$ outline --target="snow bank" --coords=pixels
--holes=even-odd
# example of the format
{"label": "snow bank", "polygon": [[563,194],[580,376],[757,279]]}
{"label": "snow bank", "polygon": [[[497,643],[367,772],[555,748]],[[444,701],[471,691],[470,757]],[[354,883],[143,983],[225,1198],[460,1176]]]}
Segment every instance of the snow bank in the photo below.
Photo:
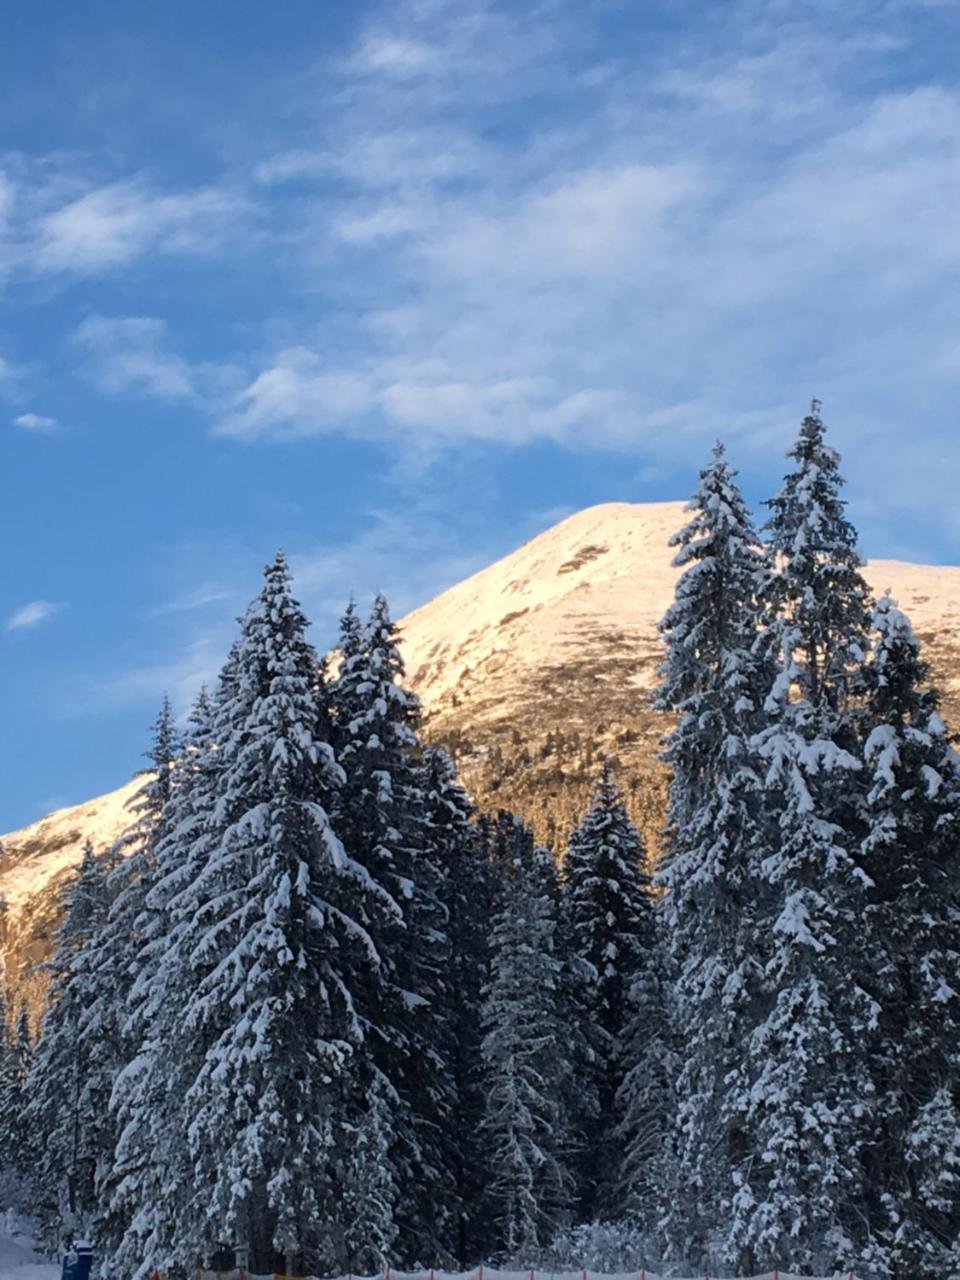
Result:
{"label": "snow bank", "polygon": [[25,1222],[11,1211],[4,1215],[0,1213],[0,1280],[59,1280],[61,1272],[60,1266],[42,1258],[35,1251],[32,1237]]}

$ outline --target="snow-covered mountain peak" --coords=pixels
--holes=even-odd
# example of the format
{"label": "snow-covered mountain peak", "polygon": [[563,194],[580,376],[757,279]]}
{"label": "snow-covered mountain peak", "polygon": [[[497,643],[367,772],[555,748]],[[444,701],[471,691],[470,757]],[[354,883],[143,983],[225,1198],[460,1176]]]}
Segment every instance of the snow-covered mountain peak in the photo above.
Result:
{"label": "snow-covered mountain peak", "polygon": [[577,512],[410,614],[401,624],[408,675],[430,714],[459,689],[460,693],[504,658],[519,672],[553,661],[570,645],[587,639],[600,621],[611,621],[623,632],[642,630],[654,639],[656,624],[671,596],[675,577],[667,540],[685,521],[685,504],[679,501],[644,504],[606,503]]}

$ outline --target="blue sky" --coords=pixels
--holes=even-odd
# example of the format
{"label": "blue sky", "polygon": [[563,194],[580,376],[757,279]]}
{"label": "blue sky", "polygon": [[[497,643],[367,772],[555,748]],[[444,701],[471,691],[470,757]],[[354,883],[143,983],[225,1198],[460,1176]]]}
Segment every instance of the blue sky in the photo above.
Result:
{"label": "blue sky", "polygon": [[0,831],[121,783],[137,766],[162,691],[184,704],[216,667],[265,559],[283,544],[323,646],[349,593],[386,589],[399,614],[576,508],[596,502],[684,497],[714,438],[723,436],[755,503],[775,489],[795,426],[812,394],[818,395],[850,481],[849,496],[867,554],[959,563],[957,390],[960,367],[960,99],[957,0],[626,2],[610,0],[392,0],[392,4],[52,2],[9,7],[0,54],[0,424],[4,570],[0,584],[0,690],[5,748],[0,776]]}

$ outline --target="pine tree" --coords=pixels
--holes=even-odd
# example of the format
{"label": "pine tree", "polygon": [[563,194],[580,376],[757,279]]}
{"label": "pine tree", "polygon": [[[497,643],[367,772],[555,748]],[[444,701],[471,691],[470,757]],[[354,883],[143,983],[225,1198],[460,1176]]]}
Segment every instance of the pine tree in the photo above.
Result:
{"label": "pine tree", "polygon": [[382,963],[373,981],[360,992],[359,1012],[366,1041],[365,1051],[392,1101],[393,1157],[396,1169],[399,1257],[408,1263],[449,1261],[455,1255],[459,1216],[450,1148],[443,1136],[455,1105],[451,1068],[443,1052],[447,1037],[442,1024],[447,1001],[445,965],[449,950],[442,892],[443,872],[433,856],[428,834],[418,734],[419,703],[402,685],[403,667],[386,601],[378,595],[367,625],[359,630],[352,605],[344,620],[340,671],[332,689],[337,744],[346,779],[335,815],[348,852],[364,867],[376,891],[367,904],[365,921]]}
{"label": "pine tree", "polygon": [[756,1157],[743,1185],[734,1232],[737,1247],[764,1267],[782,1260],[793,1269],[849,1269],[858,1264],[866,1243],[859,1211],[867,1198],[860,1165],[865,1115],[874,1105],[867,1053],[878,1011],[872,995],[859,984],[857,929],[863,926],[865,885],[842,828],[821,816],[820,792],[822,776],[853,772],[858,761],[815,734],[799,705],[785,713],[783,728],[768,735],[763,748],[769,753],[768,795],[778,819],[779,846],[763,862],[772,897],[762,927],[771,941],[765,966],[766,1004],[747,1048],[751,1085],[747,1116],[754,1134]]}
{"label": "pine tree", "polygon": [[392,1161],[393,1119],[394,1104],[382,1076],[374,1073],[364,1094],[365,1109],[351,1122],[345,1121],[348,1152],[342,1177],[340,1214],[344,1225],[343,1256],[364,1275],[384,1273],[389,1267],[397,1237],[396,1208],[398,1196]]}
{"label": "pine tree", "polygon": [[423,756],[426,838],[433,864],[443,869],[441,895],[446,911],[448,943],[447,1011],[445,1017],[446,1055],[452,1077],[454,1108],[445,1127],[455,1179],[455,1202],[459,1211],[455,1254],[461,1266],[467,1266],[492,1248],[480,1207],[489,1176],[484,1145],[480,1137],[484,1089],[479,1010],[490,967],[489,924],[492,887],[489,861],[483,837],[472,821],[473,805],[459,781],[448,753],[441,748],[428,748]]}
{"label": "pine tree", "polygon": [[520,816],[506,809],[500,809],[493,818],[485,815],[479,825],[487,851],[487,858],[490,869],[490,899],[485,905],[490,913],[494,914],[504,902],[510,883],[518,868],[527,864],[533,865],[535,847],[533,831]]}
{"label": "pine tree", "polygon": [[877,976],[882,1010],[873,1066],[879,1103],[876,1128],[868,1153],[868,1178],[883,1251],[891,1273],[932,1280],[954,1270],[960,1261],[960,905],[960,766],[938,712],[936,692],[927,686],[928,670],[909,622],[888,596],[879,601],[872,620],[876,637],[873,660],[867,671],[869,730],[864,749],[867,791],[862,859],[872,880],[867,917],[871,931],[884,942],[884,963]]}
{"label": "pine tree", "polygon": [[343,968],[343,954],[351,948],[375,960],[366,931],[339,906],[345,880],[366,883],[365,872],[347,856],[327,817],[342,775],[329,744],[316,736],[321,720],[316,657],[305,638],[306,620],[292,596],[286,560],[280,553],[266,569],[264,588],[248,610],[233,658],[230,695],[221,703],[219,720],[231,733],[218,739],[213,827],[218,840],[177,906],[178,914],[191,916],[197,935],[190,961],[196,983],[187,993],[183,1033],[203,1048],[202,1064],[184,1099],[184,1125],[196,1183],[206,1203],[207,1247],[234,1241],[248,1243],[257,1270],[288,1250],[303,1255],[311,1265],[336,1266],[340,1260],[335,1193],[345,1162],[338,1123],[352,1059],[362,1032]]}
{"label": "pine tree", "polygon": [[[205,691],[201,691],[190,717],[190,732],[172,762],[169,783],[152,835],[153,868],[139,917],[139,946],[133,955],[133,974],[122,1026],[128,1053],[114,1083],[109,1108],[116,1138],[112,1156],[103,1169],[97,1186],[102,1208],[97,1241],[113,1275],[130,1276],[168,1267],[173,1259],[170,1249],[180,1225],[189,1219],[182,1202],[191,1182],[179,1104],[200,1063],[189,1061],[180,1031],[188,990],[180,981],[192,935],[192,916],[174,911],[173,904],[186,893],[203,864],[207,848],[204,841],[212,816],[215,783],[213,723],[214,707]],[[221,689],[232,687],[229,662]],[[188,1249],[195,1244],[185,1231]]]}
{"label": "pine tree", "polygon": [[869,880],[857,859],[862,826],[858,749],[863,664],[869,649],[868,590],[861,574],[855,532],[844,514],[837,454],[827,446],[816,402],[790,455],[797,463],[771,507],[770,536],[777,571],[767,583],[767,636],[779,670],[766,705],[771,720],[755,742],[767,766],[764,800],[772,835],[755,901],[756,930],[766,945],[763,998],[746,1058],[750,1084],[747,1119],[754,1136],[755,1158],[741,1176],[730,1253],[763,1266],[789,1265],[792,1269],[876,1266],[863,1206],[870,1202],[861,1159],[875,1103],[869,1058],[879,1008],[873,988],[879,957],[874,933],[863,926]]}
{"label": "pine tree", "polygon": [[514,864],[493,927],[491,976],[482,1011],[486,1098],[482,1135],[488,1147],[492,1176],[487,1199],[503,1257],[528,1264],[567,1221],[575,1190],[566,1160],[567,1119],[566,1102],[570,1094],[563,1001],[563,966],[555,951],[557,926],[556,905],[536,858],[528,857]]}
{"label": "pine tree", "polygon": [[578,1076],[580,1126],[584,1152],[580,1165],[584,1217],[589,1220],[611,1205],[620,1152],[616,1134],[615,1098],[620,1085],[631,990],[636,977],[647,968],[647,953],[654,940],[653,909],[642,838],[629,819],[609,761],[603,762],[591,807],[572,834],[564,863],[565,954],[581,978],[577,985],[578,1017],[591,1034],[592,1055]]}
{"label": "pine tree", "polygon": [[796,444],[788,455],[797,464],[785,479],[781,492],[770,501],[769,548],[777,570],[766,579],[767,620],[785,678],[790,677],[796,694],[823,718],[829,713],[846,720],[846,738],[852,738],[854,698],[863,690],[863,667],[869,652],[870,592],[862,573],[863,561],[858,549],[856,531],[846,515],[840,492],[844,482],[839,472],[839,454],[827,445],[818,401],[803,420]]}
{"label": "pine tree", "polygon": [[144,950],[157,924],[146,906],[156,869],[156,845],[161,836],[164,809],[170,797],[175,760],[182,748],[169,699],[164,697],[152,734],[152,743],[147,755],[154,767],[130,804],[134,819],[112,849],[107,860],[113,864],[106,881],[109,909],[97,940],[92,944],[87,1002],[81,1013],[79,1035],[98,1048],[88,1085],[91,1111],[96,1118],[96,1145],[102,1156],[93,1175],[99,1208],[96,1230],[98,1245],[109,1250],[118,1244],[122,1226],[103,1211],[110,1198],[108,1188],[114,1179],[114,1159],[118,1136],[111,1104],[115,1082],[128,1063],[137,1056],[140,1036],[131,1011],[132,990],[138,979]]}
{"label": "pine tree", "polygon": [[176,762],[183,746],[169,698],[165,695],[151,733],[151,746],[146,755],[153,766],[143,785],[130,802],[133,820],[109,854],[113,864],[108,883],[111,898],[110,919],[104,963],[117,990],[119,1003],[124,1005],[134,979],[144,929],[149,927],[146,899],[152,886],[156,859],[156,845],[161,836],[163,814],[171,794]]}
{"label": "pine tree", "polygon": [[669,1215],[669,1189],[674,1176],[671,1148],[671,1128],[676,1111],[675,1084],[678,1060],[669,1013],[668,967],[657,914],[653,911],[640,966],[625,995],[624,1024],[619,1059],[620,1081],[614,1101],[614,1138],[619,1144],[620,1159],[615,1174],[610,1205],[614,1220],[634,1222],[640,1226],[651,1252],[657,1252],[662,1223]]}
{"label": "pine tree", "polygon": [[0,993],[0,1173],[5,1173],[15,1178],[28,1175],[33,1163],[33,1147],[25,1113],[27,1100],[26,1083],[30,1068],[32,1051],[28,1011],[25,1002],[21,1003],[18,1017],[14,1020],[7,1011],[10,1007]]}
{"label": "pine tree", "polygon": [[[657,704],[680,715],[664,754],[673,767],[666,849],[659,877],[665,892],[662,913],[672,991],[673,1034],[682,1050],[676,1087],[677,1119],[666,1215],[667,1255],[696,1264],[710,1262],[752,1149],[744,1115],[750,1086],[743,1069],[745,1039],[752,1027],[765,943],[756,926],[756,906],[766,839],[762,771],[751,743],[764,718],[762,708],[772,677],[770,665],[758,643],[758,594],[764,586],[765,563],[751,519],[722,446],[718,444],[688,507],[694,517],[671,541],[679,548],[674,563],[684,570],[661,628],[667,647]],[[657,1007],[660,997],[653,985],[637,990],[639,1002]],[[669,1049],[659,1042],[660,1061]]]}
{"label": "pine tree", "polygon": [[95,951],[107,914],[107,892],[103,867],[88,842],[79,868],[64,890],[64,910],[52,961],[48,1002],[26,1084],[27,1121],[36,1134],[36,1181],[41,1200],[39,1210],[46,1243],[56,1247],[62,1230],[89,1231],[98,1211],[94,1183],[98,1161],[102,1158],[97,1065],[98,1046],[82,1034],[83,1015],[90,1002]]}

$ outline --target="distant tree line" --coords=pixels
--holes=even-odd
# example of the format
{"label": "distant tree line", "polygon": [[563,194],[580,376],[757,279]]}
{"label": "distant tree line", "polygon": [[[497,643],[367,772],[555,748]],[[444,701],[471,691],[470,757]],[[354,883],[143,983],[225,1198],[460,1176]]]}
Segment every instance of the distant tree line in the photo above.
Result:
{"label": "distant tree line", "polygon": [[67,889],[46,1007],[34,1044],[25,1013],[0,1005],[0,1188],[29,1199],[51,1244],[68,1228],[93,1235],[105,1276],[182,1275],[241,1256],[255,1273],[293,1264],[320,1276],[506,1261],[528,1266],[583,1246],[590,1230],[622,1243],[623,1265],[829,1272],[934,1280],[960,1267],[960,771],[910,623],[889,598],[871,601],[817,404],[805,419],[761,539],[720,445],[701,474],[688,525],[673,538],[682,575],[662,630],[666,650],[656,702],[677,717],[664,749],[671,772],[670,815],[655,883],[609,762],[558,866],[514,813],[476,814],[447,753],[420,741],[418,700],[404,685],[396,632],[382,596],[364,621],[349,607],[332,676],[310,646],[283,555],[272,560],[213,690],[199,697],[184,735],[165,701],[155,727],[149,773],[129,832],[108,852],[89,849]]}

